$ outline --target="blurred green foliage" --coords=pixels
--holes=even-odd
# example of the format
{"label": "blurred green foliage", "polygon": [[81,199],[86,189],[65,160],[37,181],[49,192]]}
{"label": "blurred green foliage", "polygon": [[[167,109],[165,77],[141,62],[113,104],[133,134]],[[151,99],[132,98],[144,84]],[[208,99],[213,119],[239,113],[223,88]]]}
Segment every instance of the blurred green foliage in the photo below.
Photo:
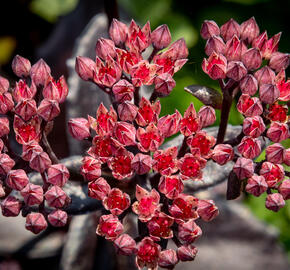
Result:
{"label": "blurred green foliage", "polygon": [[[200,38],[199,32],[202,22],[207,19],[215,20],[220,26],[232,17],[240,23],[255,15],[261,31],[267,29],[269,37],[282,30],[283,32],[279,47],[280,51],[285,52],[289,51],[289,39],[290,33],[288,15],[290,8],[290,1],[260,0],[235,0],[213,1],[192,1],[190,5],[184,0],[119,0],[122,7],[136,20],[144,24],[148,19],[153,30],[159,25],[164,23],[168,25],[171,31],[173,40],[184,37],[189,49],[189,60],[182,70],[175,74],[176,87],[169,97],[161,99],[162,107],[162,114],[173,113],[176,107],[182,114],[191,102],[193,102],[197,110],[202,106],[201,102],[183,90],[185,86],[192,84],[197,84],[209,86],[219,90],[217,82],[212,81],[208,76],[204,74],[201,68],[201,64],[202,60],[205,56],[204,51],[205,41]],[[277,213],[270,211],[265,208],[265,195],[258,198],[251,196],[247,196],[245,203],[259,219],[275,226],[280,232],[280,239],[290,256],[290,204],[288,201],[285,208]],[[238,113],[233,103],[230,116],[230,123],[236,125],[241,124],[243,120],[242,116]],[[220,118],[220,112],[217,110],[217,120],[216,125],[218,125]],[[284,143],[284,147],[289,148],[290,144],[290,140]],[[264,151],[257,160],[261,160],[266,156]]]}

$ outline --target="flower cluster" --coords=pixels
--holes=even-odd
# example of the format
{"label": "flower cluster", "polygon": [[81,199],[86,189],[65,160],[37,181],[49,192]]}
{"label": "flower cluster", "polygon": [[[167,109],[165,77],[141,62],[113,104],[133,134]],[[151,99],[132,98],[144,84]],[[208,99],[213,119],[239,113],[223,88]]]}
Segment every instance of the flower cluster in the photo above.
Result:
{"label": "flower cluster", "polygon": [[[240,89],[242,93],[239,98],[237,106],[238,111],[244,116],[243,127],[243,135],[237,146],[237,150],[239,154],[233,169],[240,180],[246,180],[246,191],[258,197],[263,193],[267,191],[266,206],[269,210],[277,211],[285,205],[285,200],[290,199],[290,180],[285,178],[285,173],[282,164],[290,166],[289,149],[285,149],[280,143],[289,138],[289,125],[288,106],[290,98],[290,80],[286,80],[285,70],[288,66],[290,61],[289,54],[279,52],[278,48],[281,32],[268,39],[267,31],[260,33],[259,27],[253,17],[239,25],[236,21],[231,19],[220,27],[213,21],[205,21],[201,29],[201,36],[206,40],[205,53],[210,57],[203,61],[202,68],[213,80],[219,80],[224,92],[234,93]],[[267,138],[274,143],[266,147],[266,159],[260,162],[252,161],[261,154],[261,138]]]}
{"label": "flower cluster", "polygon": [[[21,78],[12,89],[9,87],[9,83],[7,79],[0,77],[0,188],[0,192],[2,215],[9,217],[13,217],[18,216],[21,211],[23,216],[26,216],[26,228],[34,233],[38,233],[47,228],[47,220],[53,226],[59,227],[65,225],[67,221],[67,213],[62,210],[71,200],[62,189],[69,177],[69,173],[66,167],[58,162],[56,158],[51,156],[51,150],[47,140],[47,135],[52,130],[53,120],[60,114],[60,109],[59,104],[65,101],[69,89],[63,76],[57,81],[51,76],[51,72],[49,67],[42,59],[32,66],[28,60],[18,55],[14,58],[12,65],[13,70],[16,75]],[[32,183],[29,179],[28,173],[34,171],[41,173],[43,181],[42,185]],[[9,145],[14,139],[22,148],[21,156]],[[49,213],[45,209],[45,202],[52,209]],[[15,139],[11,136],[15,133]]]}
{"label": "flower cluster", "polygon": [[[98,39],[96,46],[96,61],[83,57],[77,57],[76,70],[81,78],[95,83],[112,97],[113,105],[108,109],[101,103],[96,113],[96,117],[74,118],[69,121],[69,131],[74,138],[80,140],[90,140],[92,144],[82,162],[81,173],[88,182],[88,193],[90,197],[100,200],[107,212],[100,217],[96,233],[113,242],[119,254],[128,255],[135,254],[138,268],[146,266],[151,269],[157,267],[172,268],[180,261],[189,261],[195,258],[197,250],[192,244],[203,233],[195,221],[200,218],[208,222],[218,215],[218,209],[212,200],[202,200],[184,193],[184,181],[202,181],[202,171],[205,167],[208,159],[212,158],[222,165],[233,159],[233,149],[227,145],[220,149],[213,149],[216,139],[201,129],[212,124],[216,120],[214,108],[203,106],[197,114],[192,103],[182,116],[177,110],[174,114],[160,117],[161,105],[156,98],[168,95],[176,84],[172,77],[187,60],[188,51],[183,38],[170,45],[171,37],[167,26],[163,25],[151,32],[149,22],[141,29],[133,20],[129,27],[117,20],[113,20],[109,31],[111,39]],[[139,224],[139,236],[134,240],[124,228],[124,216],[131,212],[135,213]],[[183,146],[162,147],[164,140],[180,132],[184,137]],[[149,101],[144,96],[139,101],[139,88],[143,85],[153,85],[154,89]],[[177,246],[177,250],[167,249],[159,244],[164,240],[173,239]],[[143,59],[143,51],[148,48],[152,52],[148,59]]]}

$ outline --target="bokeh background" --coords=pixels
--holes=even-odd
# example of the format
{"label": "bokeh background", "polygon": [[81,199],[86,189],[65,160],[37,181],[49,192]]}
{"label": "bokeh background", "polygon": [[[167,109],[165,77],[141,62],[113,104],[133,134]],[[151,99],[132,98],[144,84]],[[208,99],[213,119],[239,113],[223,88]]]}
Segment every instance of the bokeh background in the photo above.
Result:
{"label": "bokeh background", "polygon": [[[182,113],[192,101],[198,110],[201,103],[183,90],[185,86],[192,84],[206,85],[218,89],[218,85],[202,72],[201,63],[204,56],[204,49],[205,41],[200,38],[199,34],[200,26],[205,19],[212,19],[221,25],[232,17],[240,23],[254,15],[262,31],[267,29],[269,37],[281,31],[283,32],[278,50],[285,52],[290,52],[290,26],[289,19],[290,1],[278,0],[197,0],[193,1],[177,0],[119,0],[120,17],[126,19],[133,18],[141,24],[150,20],[152,30],[161,24],[167,24],[171,31],[173,40],[184,37],[189,49],[189,61],[182,70],[174,76],[177,83],[176,88],[170,96],[162,99],[162,114],[173,113],[176,107]],[[28,58],[33,62],[42,56],[52,68],[54,76],[67,75],[66,61],[71,55],[76,38],[80,35],[86,25],[95,14],[104,11],[104,2],[100,0],[9,0],[1,1],[0,32],[0,74],[13,80],[14,76],[10,67],[14,55],[19,54]],[[265,196],[259,198],[245,197],[244,202],[258,218],[278,228],[281,242],[287,251],[290,259],[290,205],[289,200],[283,209],[277,213],[266,210],[264,206]],[[62,144],[56,149],[59,156],[64,157],[68,154],[66,141],[60,141],[66,135],[61,131],[55,135],[55,144]],[[230,119],[231,124],[237,125],[242,123],[242,117],[236,110],[233,103]],[[284,144],[285,148],[290,146],[289,140]],[[218,117],[217,126],[219,122],[219,112],[217,112]],[[64,115],[60,121],[64,121]]]}

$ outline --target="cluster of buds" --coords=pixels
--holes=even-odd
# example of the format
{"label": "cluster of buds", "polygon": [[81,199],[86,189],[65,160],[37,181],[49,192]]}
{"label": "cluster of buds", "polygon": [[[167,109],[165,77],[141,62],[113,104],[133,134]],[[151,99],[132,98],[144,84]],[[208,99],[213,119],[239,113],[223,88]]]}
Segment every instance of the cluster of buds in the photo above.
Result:
{"label": "cluster of buds", "polygon": [[[53,226],[57,227],[66,225],[67,219],[67,214],[63,209],[71,201],[62,188],[69,178],[69,173],[66,167],[58,162],[52,152],[46,137],[53,127],[53,121],[60,113],[59,104],[65,101],[68,92],[68,88],[63,76],[56,82],[52,76],[49,66],[41,59],[31,67],[29,60],[17,55],[12,62],[12,68],[15,74],[21,79],[11,89],[7,79],[0,77],[0,189],[1,207],[3,216],[12,217],[18,216],[21,211],[26,218],[26,229],[36,233],[45,230],[48,225],[47,221]],[[42,176],[43,184],[39,185],[32,183],[29,178],[29,173],[34,171],[39,172]],[[19,144],[23,150],[20,155],[10,146],[11,142]]]}
{"label": "cluster of buds", "polygon": [[[237,150],[239,155],[233,169],[238,178],[246,181],[246,192],[258,196],[267,191],[266,206],[269,210],[277,211],[285,205],[285,200],[290,199],[290,180],[285,178],[285,174],[289,179],[289,172],[284,171],[283,164],[290,166],[289,150],[282,146],[281,142],[289,138],[289,124],[288,107],[290,99],[290,80],[286,80],[285,70],[290,62],[289,54],[279,52],[278,48],[281,32],[268,39],[267,32],[260,33],[259,27],[253,17],[239,25],[236,21],[231,19],[220,27],[213,21],[205,21],[201,29],[201,36],[207,40],[205,51],[209,58],[204,60],[202,66],[204,71],[214,80],[219,80],[224,87],[223,91],[234,92],[240,88],[241,92],[237,105],[237,109],[244,116],[243,127],[243,137],[237,146]],[[266,147],[266,159],[260,162],[253,162],[261,153],[261,138],[267,138],[274,143]]]}
{"label": "cluster of buds", "polygon": [[[202,172],[208,160],[212,158],[223,164],[233,159],[233,150],[229,145],[222,149],[213,149],[216,139],[201,129],[212,124],[216,121],[214,108],[203,106],[197,114],[193,104],[188,107],[183,116],[176,110],[174,114],[160,117],[161,105],[157,97],[167,96],[176,84],[172,77],[187,61],[188,51],[183,38],[169,45],[172,39],[167,25],[160,26],[151,32],[149,22],[141,29],[133,20],[129,27],[117,20],[113,20],[109,31],[111,39],[98,39],[96,47],[96,61],[83,57],[78,57],[76,61],[76,70],[82,79],[92,81],[112,97],[113,105],[108,109],[101,103],[96,113],[96,117],[74,118],[69,121],[69,131],[74,138],[80,140],[89,140],[92,144],[82,162],[81,173],[88,182],[88,196],[101,201],[106,211],[100,218],[96,233],[113,242],[119,255],[136,255],[136,263],[139,268],[147,267],[153,269],[158,267],[173,268],[179,261],[189,261],[195,258],[198,249],[192,243],[203,234],[196,222],[200,218],[205,221],[210,221],[218,215],[218,209],[212,200],[202,200],[184,193],[184,181],[202,181]],[[138,221],[139,234],[135,239],[125,230],[124,217],[129,213],[134,213]],[[164,140],[179,133],[184,135],[183,146],[162,147]],[[155,86],[150,99],[139,98],[139,88],[142,84]],[[167,241],[172,238],[177,246],[176,250],[166,248],[161,242]],[[143,59],[145,49],[152,51],[148,59]]]}

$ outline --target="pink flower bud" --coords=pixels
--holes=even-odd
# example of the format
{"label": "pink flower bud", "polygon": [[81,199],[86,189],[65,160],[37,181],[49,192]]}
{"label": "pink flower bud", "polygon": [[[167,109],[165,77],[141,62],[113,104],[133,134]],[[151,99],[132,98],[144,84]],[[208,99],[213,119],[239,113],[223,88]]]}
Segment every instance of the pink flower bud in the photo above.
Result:
{"label": "pink flower bud", "polygon": [[158,120],[157,126],[161,133],[163,137],[169,137],[175,134],[179,131],[179,124],[181,120],[181,114],[176,109],[176,111],[174,114],[170,115],[166,115],[162,117]]}
{"label": "pink flower bud", "polygon": [[237,36],[233,36],[230,40],[227,41],[225,51],[225,55],[228,61],[239,61],[241,60],[241,56],[247,51],[247,47],[244,42],[245,41],[239,40]]}
{"label": "pink flower bud", "polygon": [[5,78],[1,76],[0,77],[0,94],[2,94],[8,91],[9,87],[9,81]]}
{"label": "pink flower bud", "polygon": [[198,112],[199,122],[202,128],[209,126],[215,123],[216,119],[215,110],[210,106],[202,106]]}
{"label": "pink flower bud", "polygon": [[267,131],[267,137],[272,141],[276,143],[278,143],[289,138],[289,131],[288,126],[286,123],[272,122],[270,125],[269,129]]}
{"label": "pink flower bud", "polygon": [[232,160],[234,156],[234,151],[231,145],[227,144],[217,144],[213,150],[211,158],[217,163],[220,165],[223,165]]}
{"label": "pink flower bud", "polygon": [[18,55],[17,55],[13,58],[12,65],[12,69],[15,74],[19,77],[28,77],[31,68],[31,64],[29,60],[25,58]]}
{"label": "pink flower bud", "polygon": [[275,35],[271,38],[269,40],[265,40],[265,41],[261,49],[262,55],[265,59],[270,59],[271,55],[278,50],[279,41],[281,36],[281,32]]}
{"label": "pink flower bud", "polygon": [[180,223],[178,227],[178,237],[182,242],[186,244],[190,244],[192,243],[202,235],[202,230],[192,219],[188,221],[183,223]]}
{"label": "pink flower bud", "polygon": [[279,52],[276,52],[271,55],[271,57],[269,63],[270,68],[274,69],[276,72],[280,72],[282,69],[286,69],[289,65],[290,61],[290,55],[288,54],[283,53]]}
{"label": "pink flower bud", "polygon": [[193,261],[195,259],[197,252],[197,248],[192,245],[183,245],[177,249],[177,255],[180,261]]}
{"label": "pink flower bud", "polygon": [[113,41],[109,39],[101,38],[97,40],[96,47],[96,55],[102,59],[104,60],[109,56],[113,58],[116,56],[115,45]]}
{"label": "pink flower bud", "polygon": [[21,195],[23,196],[25,204],[29,206],[38,205],[42,203],[43,199],[43,189],[41,186],[32,184],[33,183],[28,183],[21,191]]}
{"label": "pink flower bud", "polygon": [[250,177],[247,181],[247,183],[246,188],[245,188],[247,192],[257,197],[258,197],[262,194],[268,189],[268,185],[264,177],[254,174],[254,175]]}
{"label": "pink flower bud", "polygon": [[221,35],[225,41],[227,41],[231,39],[232,37],[236,35],[238,38],[240,35],[240,26],[235,20],[231,18],[231,19],[221,26],[220,31],[221,29]]}
{"label": "pink flower bud", "polygon": [[115,124],[114,131],[114,135],[117,140],[122,144],[126,146],[133,145],[137,144],[136,143],[135,138],[136,134],[136,130],[134,126],[133,125],[126,122],[118,122]]}
{"label": "pink flower bud", "polygon": [[180,39],[172,43],[169,48],[167,52],[171,57],[171,58],[175,60],[180,59],[184,59],[188,57],[188,49],[185,42],[184,38],[180,38]]}
{"label": "pink flower bud", "polygon": [[39,61],[32,66],[30,72],[30,76],[32,80],[35,84],[36,86],[40,86],[40,85],[44,86],[51,75],[50,76],[51,71],[49,66],[47,64],[43,59],[40,59]]}
{"label": "pink flower bud", "polygon": [[261,152],[261,143],[259,139],[250,137],[251,136],[245,136],[237,147],[238,151],[243,155],[243,157],[250,159],[253,159],[258,156]]}
{"label": "pink flower bud", "polygon": [[109,112],[107,109],[103,104],[102,102],[98,108],[96,115],[96,125],[94,128],[99,136],[104,136],[111,134],[110,135],[112,134],[115,123],[117,120],[117,114],[111,105]]}
{"label": "pink flower bud", "polygon": [[32,155],[31,156],[30,163],[29,161],[29,166],[33,169],[41,173],[45,171],[47,168],[51,166],[51,161],[47,153],[45,152],[40,152],[34,151]]}
{"label": "pink flower bud", "polygon": [[52,186],[45,194],[44,196],[47,202],[50,207],[61,208],[62,208],[69,204],[70,203],[70,199],[64,191],[58,186]]}
{"label": "pink flower bud", "polygon": [[125,210],[129,208],[131,204],[131,201],[129,195],[126,193],[117,188],[114,188],[110,190],[108,194],[103,200],[103,204],[106,210],[108,210],[114,215],[118,215],[122,214]]}
{"label": "pink flower bud", "polygon": [[282,165],[278,164],[274,164],[270,162],[263,162],[262,166],[259,173],[260,175],[264,176],[265,179],[267,183],[270,188],[274,188],[276,185],[278,183],[283,180],[283,179],[285,175],[284,170]]}
{"label": "pink flower bud", "polygon": [[86,57],[78,56],[77,55],[75,65],[75,69],[80,78],[85,81],[93,80],[96,64],[92,59]]}
{"label": "pink flower bud", "polygon": [[260,136],[264,132],[266,128],[262,118],[259,116],[255,116],[253,117],[249,117],[244,119],[243,126],[243,133],[248,136],[250,136],[256,138]]}
{"label": "pink flower bud", "polygon": [[12,110],[14,106],[14,104],[11,94],[8,92],[6,92],[2,94],[0,92],[0,114],[6,114],[7,112]]}
{"label": "pink flower bud", "polygon": [[210,56],[213,52],[217,53],[218,54],[224,54],[226,46],[224,42],[220,36],[214,36],[216,35],[212,36],[207,40],[205,47],[205,51],[206,55]]}
{"label": "pink flower bud", "polygon": [[101,176],[101,162],[97,159],[87,156],[85,157],[84,157],[82,161],[82,165],[80,169],[80,171],[84,178],[89,181],[93,181],[97,179]]}
{"label": "pink flower bud", "polygon": [[181,181],[179,177],[173,176],[162,176],[159,183],[158,188],[159,191],[164,194],[167,198],[172,199],[176,198],[179,194],[183,192],[184,188],[183,182]]}
{"label": "pink flower bud", "polygon": [[219,79],[223,79],[226,77],[227,63],[227,59],[222,55],[221,54],[219,55],[214,52],[211,55],[208,59],[204,59],[202,63],[202,68],[205,73],[208,74],[211,79],[215,80]]}
{"label": "pink flower bud", "polygon": [[73,118],[69,120],[68,125],[69,132],[72,136],[74,138],[78,140],[83,140],[89,137],[90,137],[89,123],[87,119],[83,118]]}
{"label": "pink flower bud", "polygon": [[251,44],[254,39],[258,36],[260,31],[258,26],[254,17],[251,17],[250,19],[246,21],[241,24],[240,29],[241,38],[247,41],[248,44]]}
{"label": "pink flower bud", "polygon": [[47,223],[44,217],[41,213],[31,213],[26,216],[26,221],[25,228],[35,234],[37,234],[43,231],[47,228]]}
{"label": "pink flower bud", "polygon": [[24,170],[20,169],[16,169],[18,170],[12,170],[8,173],[6,181],[6,183],[10,188],[15,189],[21,191],[29,182],[28,176],[27,175]]}
{"label": "pink flower bud", "polygon": [[50,166],[47,171],[47,182],[53,184],[51,185],[56,185],[61,187],[65,185],[68,180],[70,176],[68,169],[62,164],[56,164]]}
{"label": "pink flower bud", "polygon": [[253,75],[249,74],[247,74],[240,82],[240,88],[243,94],[247,94],[251,96],[255,94],[257,92],[258,88],[258,83],[256,79]]}
{"label": "pink flower bud", "polygon": [[280,93],[276,85],[272,84],[264,84],[260,86],[259,93],[261,101],[267,104],[273,104],[279,97]]}
{"label": "pink flower bud", "polygon": [[120,80],[113,86],[112,90],[114,94],[114,96],[117,102],[131,101],[133,98],[134,91],[135,89],[133,85],[126,80]]}
{"label": "pink flower bud", "polygon": [[279,193],[283,196],[284,200],[289,200],[290,198],[290,179],[285,179],[287,180],[284,180],[281,184],[278,189]]}
{"label": "pink flower bud", "polygon": [[233,170],[237,176],[240,180],[251,177],[254,173],[254,164],[252,160],[246,158],[240,157],[236,162],[233,168]]}
{"label": "pink flower bud", "polygon": [[57,87],[55,83],[51,80],[45,85],[45,86],[42,93],[43,93],[44,98],[47,99],[51,99],[58,100],[59,98],[59,92]]}
{"label": "pink flower bud", "polygon": [[227,77],[232,79],[236,81],[240,81],[247,73],[247,70],[243,63],[239,61],[231,61],[228,63],[226,75]]}
{"label": "pink flower bud", "polygon": [[154,78],[155,90],[154,90],[158,95],[159,96],[163,96],[161,97],[167,96],[171,93],[172,89],[176,86],[176,82],[175,81],[170,74],[166,73],[162,73],[162,74]]}
{"label": "pink flower bud", "polygon": [[261,66],[262,62],[262,56],[259,50],[255,48],[249,48],[242,56],[242,61],[245,66],[248,70],[255,70]]}
{"label": "pink flower bud", "polygon": [[211,20],[205,20],[201,27],[200,33],[202,38],[205,39],[209,39],[211,36],[216,35],[216,36],[220,35],[220,30],[218,26],[215,21]]}
{"label": "pink flower bud", "polygon": [[127,26],[123,23],[117,20],[118,19],[113,19],[113,20],[110,26],[109,33],[109,34],[111,38],[114,42],[116,46],[119,46],[125,43],[127,36],[128,30]]}
{"label": "pink flower bud", "polygon": [[13,160],[6,154],[0,154],[0,175],[7,175],[12,168],[13,168],[15,164],[14,160]]}
{"label": "pink flower bud", "polygon": [[177,255],[175,250],[170,249],[166,249],[166,250],[161,251],[159,255],[158,264],[160,267],[170,269],[174,268],[174,267],[178,262],[178,260]]}
{"label": "pink flower bud", "polygon": [[30,142],[32,143],[24,144],[23,146],[22,159],[26,161],[30,161],[30,160],[32,156],[33,152],[43,152],[43,150],[38,143],[34,142]]}
{"label": "pink flower bud", "polygon": [[266,149],[266,157],[267,161],[268,161],[275,164],[279,164],[283,163],[284,157],[285,159],[285,151],[284,147],[280,144],[278,143],[274,143],[276,144],[269,145]]}
{"label": "pink flower bud", "polygon": [[0,117],[0,137],[2,137],[9,134],[10,130],[9,123],[9,119],[6,117]]}
{"label": "pink flower bud", "polygon": [[247,117],[251,117],[260,115],[263,113],[263,109],[262,105],[260,101],[257,97],[250,97],[250,96],[246,94],[242,94],[239,99],[237,106],[238,111]]}
{"label": "pink flower bud", "polygon": [[18,83],[17,81],[15,87],[13,90],[13,96],[15,101],[18,102],[22,100],[23,99],[32,99],[35,95],[37,91],[37,89],[34,83],[35,82],[32,82],[30,88],[25,81],[21,80],[20,79]]}
{"label": "pink flower bud", "polygon": [[261,50],[267,41],[268,39],[267,31],[265,31],[262,33],[254,39],[252,43],[252,47],[256,48],[260,50]]}
{"label": "pink flower bud", "polygon": [[117,217],[116,217],[111,214],[109,215],[102,215],[99,221],[99,225],[98,225],[96,233],[101,236],[103,236],[108,240],[114,240],[124,231],[123,226]]}
{"label": "pink flower bud", "polygon": [[169,29],[167,25],[163,24],[156,28],[151,34],[151,38],[152,44],[156,49],[161,50],[167,47],[171,42],[171,35]]}
{"label": "pink flower bud", "polygon": [[48,122],[53,120],[54,118],[58,116],[60,112],[59,103],[55,100],[47,99],[43,99],[40,104],[37,110],[38,114],[46,121]]}
{"label": "pink flower bud", "polygon": [[110,186],[104,178],[100,177],[99,178],[95,180],[88,183],[88,195],[92,198],[99,200],[103,200],[109,193],[111,189]]}
{"label": "pink flower bud", "polygon": [[137,174],[142,175],[147,173],[151,170],[152,166],[152,157],[151,159],[150,155],[146,155],[141,153],[137,153],[132,160],[131,167],[132,165],[132,168]]}
{"label": "pink flower bud", "polygon": [[282,195],[279,193],[275,193],[273,194],[268,194],[267,196],[265,205],[267,209],[271,210],[275,212],[277,212],[282,208],[285,206],[285,202]]}
{"label": "pink flower bud", "polygon": [[207,222],[212,220],[218,216],[219,212],[218,208],[217,207],[214,202],[215,201],[209,200],[199,200],[198,202],[198,206],[197,210],[198,214],[202,219],[202,220],[207,221]]}
{"label": "pink flower bud", "polygon": [[114,242],[114,246],[116,250],[117,254],[128,256],[135,254],[137,250],[136,243],[134,239],[130,236],[127,234],[121,234]]}
{"label": "pink flower bud", "polygon": [[259,85],[268,84],[273,84],[276,76],[274,71],[267,66],[265,66],[263,67],[257,71],[256,71],[254,75],[257,80]]}
{"label": "pink flower bud", "polygon": [[19,200],[12,196],[7,196],[1,203],[1,205],[2,215],[8,217],[15,217],[19,215],[22,205],[22,204]]}
{"label": "pink flower bud", "polygon": [[37,113],[36,101],[33,99],[24,99],[20,100],[15,108],[15,113],[22,117],[22,118],[24,121],[28,121],[33,116]]}
{"label": "pink flower bud", "polygon": [[289,148],[287,149],[286,149],[285,153],[284,162],[283,160],[284,164],[287,164],[285,165],[290,166],[290,148]]}
{"label": "pink flower bud", "polygon": [[137,106],[134,105],[134,104],[127,101],[123,102],[124,103],[119,104],[118,109],[118,113],[120,120],[125,121],[133,122],[136,117],[138,110]]}
{"label": "pink flower bud", "polygon": [[47,218],[50,224],[54,227],[62,227],[66,225],[67,224],[67,220],[68,216],[66,212],[59,209],[57,209],[53,211],[47,216]]}

